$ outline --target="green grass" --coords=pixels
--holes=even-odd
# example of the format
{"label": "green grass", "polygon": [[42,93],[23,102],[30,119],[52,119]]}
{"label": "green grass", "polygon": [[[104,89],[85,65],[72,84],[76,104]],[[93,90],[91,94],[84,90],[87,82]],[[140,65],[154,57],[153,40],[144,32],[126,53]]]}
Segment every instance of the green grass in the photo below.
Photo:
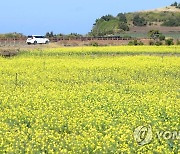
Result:
{"label": "green grass", "polygon": [[128,20],[128,21],[132,21],[133,17],[138,14],[140,16],[145,18],[147,20],[145,21],[152,22],[162,22],[168,20],[172,18],[179,18],[180,14],[179,16],[179,12],[157,12],[159,13],[155,12],[138,12],[134,13],[130,13],[126,14],[126,16]]}
{"label": "green grass", "polygon": [[[132,37],[135,38],[148,38],[148,34],[146,33],[131,32],[130,32],[127,32],[127,33],[119,35],[123,37],[123,36],[127,36],[127,35]],[[178,32],[177,33],[173,33],[167,32],[169,33],[163,33],[163,36],[164,34],[167,38],[170,37],[174,39],[180,39]]]}

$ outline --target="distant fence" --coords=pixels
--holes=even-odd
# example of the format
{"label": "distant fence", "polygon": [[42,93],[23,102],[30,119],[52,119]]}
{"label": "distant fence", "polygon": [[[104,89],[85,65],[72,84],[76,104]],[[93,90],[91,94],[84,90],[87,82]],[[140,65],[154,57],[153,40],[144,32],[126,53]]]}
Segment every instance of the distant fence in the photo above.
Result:
{"label": "distant fence", "polygon": [[[124,38],[119,36],[115,36],[99,37],[69,37],[63,36],[65,37],[58,37],[60,38],[52,37],[54,38],[49,38],[50,40],[50,42],[54,42],[67,41],[94,41],[98,40],[97,41],[101,40],[101,41],[105,40],[103,41],[108,40],[113,40],[111,41],[116,40],[116,41],[119,40],[133,40],[138,38]],[[26,39],[28,38],[13,38],[15,39],[11,38],[0,38],[0,46],[12,46],[25,45],[26,43]]]}
{"label": "distant fence", "polygon": [[55,38],[51,38],[49,39],[53,42],[56,42],[66,40],[72,40],[83,41],[87,41],[102,40],[134,40],[134,38],[125,38],[118,36],[110,36],[112,37],[109,36],[107,37],[76,37],[70,38],[72,37],[65,37]]}
{"label": "distant fence", "polygon": [[4,39],[0,38],[0,46],[9,46],[7,45],[13,46],[24,45],[26,40],[27,39],[18,39],[6,38],[2,38]]}

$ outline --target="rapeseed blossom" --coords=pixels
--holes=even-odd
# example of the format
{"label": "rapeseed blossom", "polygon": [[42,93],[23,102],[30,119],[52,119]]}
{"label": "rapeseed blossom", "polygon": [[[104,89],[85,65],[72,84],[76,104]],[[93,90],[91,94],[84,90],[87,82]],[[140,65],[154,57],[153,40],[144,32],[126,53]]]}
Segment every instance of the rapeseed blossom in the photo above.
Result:
{"label": "rapeseed blossom", "polygon": [[144,153],[148,152],[161,153],[179,153],[179,141],[167,140],[160,140],[154,137],[152,142],[144,146],[139,146],[133,136],[134,129],[141,125],[151,125],[154,133],[157,130],[175,130],[179,129],[179,114],[180,106],[179,102],[180,68],[180,59],[176,55],[180,53],[180,47],[176,46],[149,47],[145,46],[132,47],[126,46],[121,47],[86,47],[60,48],[37,50],[33,49],[23,53],[16,57],[8,59],[0,58],[0,153],[104,153]]}

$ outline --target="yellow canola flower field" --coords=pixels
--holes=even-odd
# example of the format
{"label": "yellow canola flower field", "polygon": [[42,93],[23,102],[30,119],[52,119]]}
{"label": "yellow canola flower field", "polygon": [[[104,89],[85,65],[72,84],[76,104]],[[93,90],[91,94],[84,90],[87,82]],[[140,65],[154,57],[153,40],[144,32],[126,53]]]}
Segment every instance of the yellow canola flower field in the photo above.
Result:
{"label": "yellow canola flower field", "polygon": [[[60,55],[65,54],[65,55],[69,54],[71,55],[78,54],[82,54],[84,53],[85,55],[90,54],[176,54],[180,53],[180,46],[123,46],[99,47],[90,47],[87,46],[83,47],[64,47],[49,49],[44,49],[42,50],[41,48],[33,50],[27,50],[29,51],[28,55],[35,55],[44,53],[42,54],[45,55]],[[27,51],[26,52],[27,54]]]}
{"label": "yellow canola flower field", "polygon": [[[0,153],[106,153],[179,153],[180,142],[178,138],[172,138],[163,135],[158,139],[156,131],[167,131],[171,132],[180,130],[179,123],[180,116],[179,112],[180,108],[179,94],[180,76],[180,46],[164,46],[160,47],[140,46],[136,47],[124,46],[122,47],[76,47],[27,50],[12,58],[0,58]],[[147,144],[140,145],[134,136],[134,130],[140,126],[150,126],[152,127],[153,137]],[[144,136],[146,134],[140,134],[140,138]]]}

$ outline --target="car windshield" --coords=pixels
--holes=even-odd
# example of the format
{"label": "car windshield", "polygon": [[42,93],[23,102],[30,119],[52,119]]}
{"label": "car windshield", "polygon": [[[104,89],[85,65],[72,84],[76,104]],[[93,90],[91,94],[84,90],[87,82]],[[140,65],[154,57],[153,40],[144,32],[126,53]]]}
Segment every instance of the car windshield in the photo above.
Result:
{"label": "car windshield", "polygon": [[36,38],[44,38],[44,36],[33,36]]}
{"label": "car windshield", "polygon": [[28,38],[32,38],[32,36],[28,36]]}

